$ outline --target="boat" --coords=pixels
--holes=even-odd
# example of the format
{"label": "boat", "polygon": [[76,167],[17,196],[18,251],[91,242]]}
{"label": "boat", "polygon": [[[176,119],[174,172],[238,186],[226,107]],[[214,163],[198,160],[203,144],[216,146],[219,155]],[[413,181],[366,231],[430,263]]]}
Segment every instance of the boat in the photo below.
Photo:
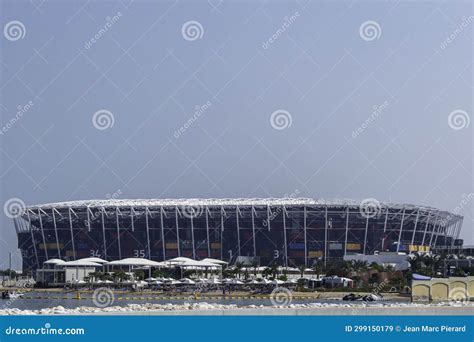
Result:
{"label": "boat", "polygon": [[3,291],[2,294],[2,299],[15,299],[22,298],[24,294],[22,293],[13,292],[9,293],[8,291]]}
{"label": "boat", "polygon": [[376,301],[383,301],[384,299],[382,295],[380,294],[371,293],[363,296],[354,294],[355,293],[351,293],[342,297],[343,300],[346,301],[365,301],[369,302]]}
{"label": "boat", "polygon": [[355,293],[350,293],[350,294],[343,296],[342,300],[343,299],[345,301],[349,301],[362,300],[362,296],[354,294]]}

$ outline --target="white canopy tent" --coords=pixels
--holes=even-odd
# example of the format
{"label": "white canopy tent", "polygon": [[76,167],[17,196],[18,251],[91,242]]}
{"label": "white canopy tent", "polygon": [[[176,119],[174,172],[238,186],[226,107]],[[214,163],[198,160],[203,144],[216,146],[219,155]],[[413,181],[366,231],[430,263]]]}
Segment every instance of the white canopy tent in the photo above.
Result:
{"label": "white canopy tent", "polygon": [[110,269],[110,266],[127,266],[130,273],[135,268],[144,267],[142,268],[147,268],[149,272],[149,277],[151,277],[151,268],[154,267],[163,267],[162,263],[142,258],[125,258],[125,259],[108,262],[105,264],[107,267],[107,271],[111,270]]}
{"label": "white canopy tent", "polygon": [[228,262],[222,260],[211,258],[206,258],[202,260],[204,262],[211,263],[219,265],[228,265]]}
{"label": "white canopy tent", "polygon": [[83,258],[78,260],[85,261],[94,262],[96,263],[103,264],[107,263],[107,261],[103,259],[96,257],[90,257],[86,258]]}

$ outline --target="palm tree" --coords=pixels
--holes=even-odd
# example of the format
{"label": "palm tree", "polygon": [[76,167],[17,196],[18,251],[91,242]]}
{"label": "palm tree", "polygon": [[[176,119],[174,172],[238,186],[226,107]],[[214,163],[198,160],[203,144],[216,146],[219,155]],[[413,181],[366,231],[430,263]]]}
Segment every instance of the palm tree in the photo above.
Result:
{"label": "palm tree", "polygon": [[306,267],[305,265],[302,265],[298,266],[298,268],[300,272],[300,278],[303,278],[304,276],[304,274]]}
{"label": "palm tree", "polygon": [[251,264],[251,266],[253,270],[254,277],[257,277],[257,269],[259,266],[259,262],[257,260],[253,260]]}
{"label": "palm tree", "polygon": [[234,266],[235,266],[235,267],[234,271],[238,278],[240,278],[240,275],[242,271],[242,269],[244,265],[242,262],[236,262]]}
{"label": "palm tree", "polygon": [[317,277],[318,280],[319,278],[319,277],[322,271],[322,266],[319,262],[315,262],[312,267],[313,271],[316,273]]}

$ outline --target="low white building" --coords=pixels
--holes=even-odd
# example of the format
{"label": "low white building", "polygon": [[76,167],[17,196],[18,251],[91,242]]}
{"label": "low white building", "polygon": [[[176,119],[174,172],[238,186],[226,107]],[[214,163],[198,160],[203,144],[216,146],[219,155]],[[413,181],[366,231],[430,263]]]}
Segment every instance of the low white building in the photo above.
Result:
{"label": "low white building", "polygon": [[382,252],[373,255],[359,254],[349,254],[344,256],[344,261],[365,261],[369,264],[374,262],[380,265],[386,266],[391,266],[397,271],[407,270],[409,267],[408,256],[406,253],[398,252]]}

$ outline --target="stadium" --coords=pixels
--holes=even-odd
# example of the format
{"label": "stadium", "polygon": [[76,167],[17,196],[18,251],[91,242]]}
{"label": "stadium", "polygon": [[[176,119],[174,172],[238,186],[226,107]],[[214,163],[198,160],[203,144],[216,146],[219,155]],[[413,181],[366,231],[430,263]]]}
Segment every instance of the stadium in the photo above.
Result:
{"label": "stadium", "polygon": [[87,200],[37,205],[24,208],[13,218],[23,259],[23,270],[34,270],[41,267],[43,262],[52,258],[72,260],[93,256],[111,261],[131,257],[139,257],[159,261],[180,256],[201,259],[209,257],[228,261],[247,260],[265,266],[273,263],[293,267],[304,265],[311,266],[317,260],[339,259],[350,254],[373,254],[379,252],[427,252],[435,248],[453,248],[463,244],[459,238],[463,217],[450,212],[430,207],[407,204],[381,203],[374,199],[359,201],[341,199],[325,200],[298,198],[278,199],[213,199]]}

